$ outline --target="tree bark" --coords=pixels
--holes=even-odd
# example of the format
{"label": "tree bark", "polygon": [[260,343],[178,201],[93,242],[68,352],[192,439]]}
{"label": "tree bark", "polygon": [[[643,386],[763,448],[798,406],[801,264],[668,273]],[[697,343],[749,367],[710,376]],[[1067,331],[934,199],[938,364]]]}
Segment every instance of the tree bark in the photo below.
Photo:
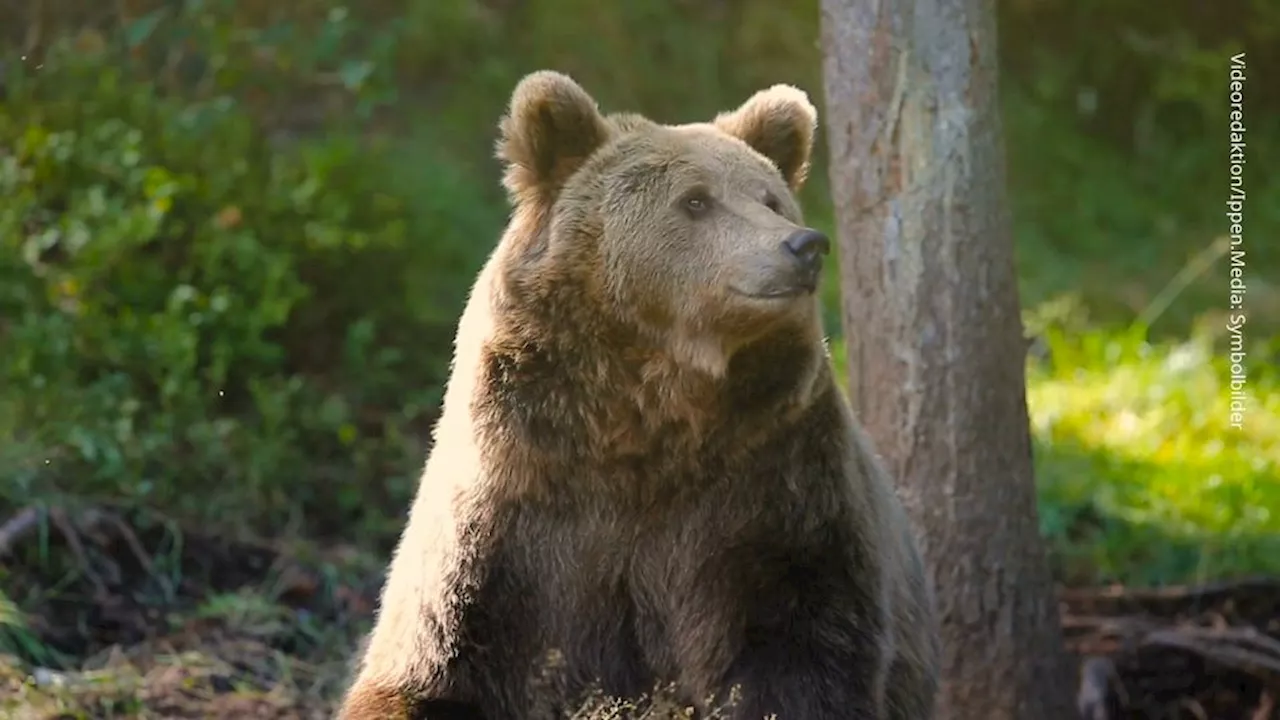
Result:
{"label": "tree bark", "polygon": [[831,184],[835,202],[851,397],[895,480],[920,538],[938,592],[944,647],[944,672],[939,719],[1062,720],[1076,717],[1072,699],[1073,674],[1064,651],[1054,589],[1038,527],[1025,390],[1025,353],[1005,191],[1005,169],[998,107],[994,0],[822,0],[825,89]]}

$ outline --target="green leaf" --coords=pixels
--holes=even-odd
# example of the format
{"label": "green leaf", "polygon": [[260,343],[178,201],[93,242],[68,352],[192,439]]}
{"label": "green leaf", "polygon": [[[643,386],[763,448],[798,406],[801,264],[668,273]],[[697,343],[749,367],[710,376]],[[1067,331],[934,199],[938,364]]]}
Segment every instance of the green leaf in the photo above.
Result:
{"label": "green leaf", "polygon": [[348,60],[341,65],[338,72],[340,78],[347,89],[351,91],[358,91],[372,74],[375,68],[373,63],[361,60]]}
{"label": "green leaf", "polygon": [[124,31],[125,40],[127,45],[130,49],[136,48],[148,40],[152,35],[167,11],[164,7],[145,15],[127,26]]}

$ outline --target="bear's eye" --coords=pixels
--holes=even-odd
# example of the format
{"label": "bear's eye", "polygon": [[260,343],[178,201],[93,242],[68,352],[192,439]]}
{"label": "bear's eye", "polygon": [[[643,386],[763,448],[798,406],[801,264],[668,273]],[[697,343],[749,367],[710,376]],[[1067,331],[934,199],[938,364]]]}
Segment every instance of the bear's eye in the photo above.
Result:
{"label": "bear's eye", "polygon": [[776,197],[770,194],[766,196],[764,203],[768,209],[776,214],[782,215],[780,203]]}
{"label": "bear's eye", "polygon": [[686,195],[681,202],[682,207],[693,217],[697,217],[705,214],[711,209],[712,203],[711,197],[704,191],[699,190]]}

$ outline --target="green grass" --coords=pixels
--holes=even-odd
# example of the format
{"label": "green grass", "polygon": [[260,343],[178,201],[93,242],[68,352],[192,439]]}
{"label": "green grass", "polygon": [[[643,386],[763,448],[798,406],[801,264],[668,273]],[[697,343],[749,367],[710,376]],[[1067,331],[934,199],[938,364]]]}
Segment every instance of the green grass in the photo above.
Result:
{"label": "green grass", "polygon": [[1116,332],[1051,330],[1045,334],[1051,359],[1029,364],[1028,400],[1036,446],[1041,522],[1067,580],[1124,581],[1141,584],[1193,581],[1256,573],[1280,574],[1280,378],[1257,362],[1249,388],[1248,412],[1241,429],[1231,428],[1228,374],[1223,353],[1207,330],[1196,331],[1190,339],[1149,345],[1138,330]]}
{"label": "green grass", "polygon": [[[1280,574],[1280,372],[1266,351],[1267,336],[1256,338],[1249,365],[1248,409],[1242,429],[1231,428],[1227,362],[1220,314],[1207,309],[1183,338],[1152,341],[1140,322],[1124,325],[1115,318],[1085,320],[1080,298],[1064,296],[1027,310],[1025,325],[1041,346],[1027,361],[1027,389],[1042,533],[1049,542],[1054,571],[1060,580],[1073,585],[1119,582],[1140,585],[1204,582],[1247,575]],[[847,357],[842,339],[832,338],[831,351],[843,383]],[[826,298],[828,327],[838,329],[838,299]]]}

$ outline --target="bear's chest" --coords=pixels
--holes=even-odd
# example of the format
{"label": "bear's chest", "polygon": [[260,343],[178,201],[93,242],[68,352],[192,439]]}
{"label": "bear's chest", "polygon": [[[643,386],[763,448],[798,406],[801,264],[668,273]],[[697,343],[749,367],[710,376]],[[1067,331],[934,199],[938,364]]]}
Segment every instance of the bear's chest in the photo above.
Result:
{"label": "bear's chest", "polygon": [[504,537],[521,540],[497,543],[475,597],[468,634],[474,647],[486,648],[489,667],[505,666],[519,675],[528,675],[524,698],[510,701],[546,705],[557,718],[588,691],[599,690],[612,696],[635,697],[652,691],[658,683],[673,679],[665,618],[636,569],[645,565],[657,539],[607,515],[568,516],[524,507],[513,515]]}
{"label": "bear's chest", "polygon": [[762,589],[777,586],[786,563],[760,563],[761,550],[785,560],[792,552],[787,529],[800,517],[817,518],[796,504],[808,506],[783,455],[762,457],[751,463],[712,462],[704,453],[695,464],[665,464],[661,457],[642,463],[614,463],[603,469],[586,464],[545,478],[555,491],[548,497],[513,499],[494,511],[493,542],[484,553],[481,586],[471,599],[470,646],[481,649],[484,666],[529,679],[521,692],[569,703],[597,687],[609,695],[633,697],[651,692],[659,685],[717,676],[739,638],[733,609],[751,600]]}

